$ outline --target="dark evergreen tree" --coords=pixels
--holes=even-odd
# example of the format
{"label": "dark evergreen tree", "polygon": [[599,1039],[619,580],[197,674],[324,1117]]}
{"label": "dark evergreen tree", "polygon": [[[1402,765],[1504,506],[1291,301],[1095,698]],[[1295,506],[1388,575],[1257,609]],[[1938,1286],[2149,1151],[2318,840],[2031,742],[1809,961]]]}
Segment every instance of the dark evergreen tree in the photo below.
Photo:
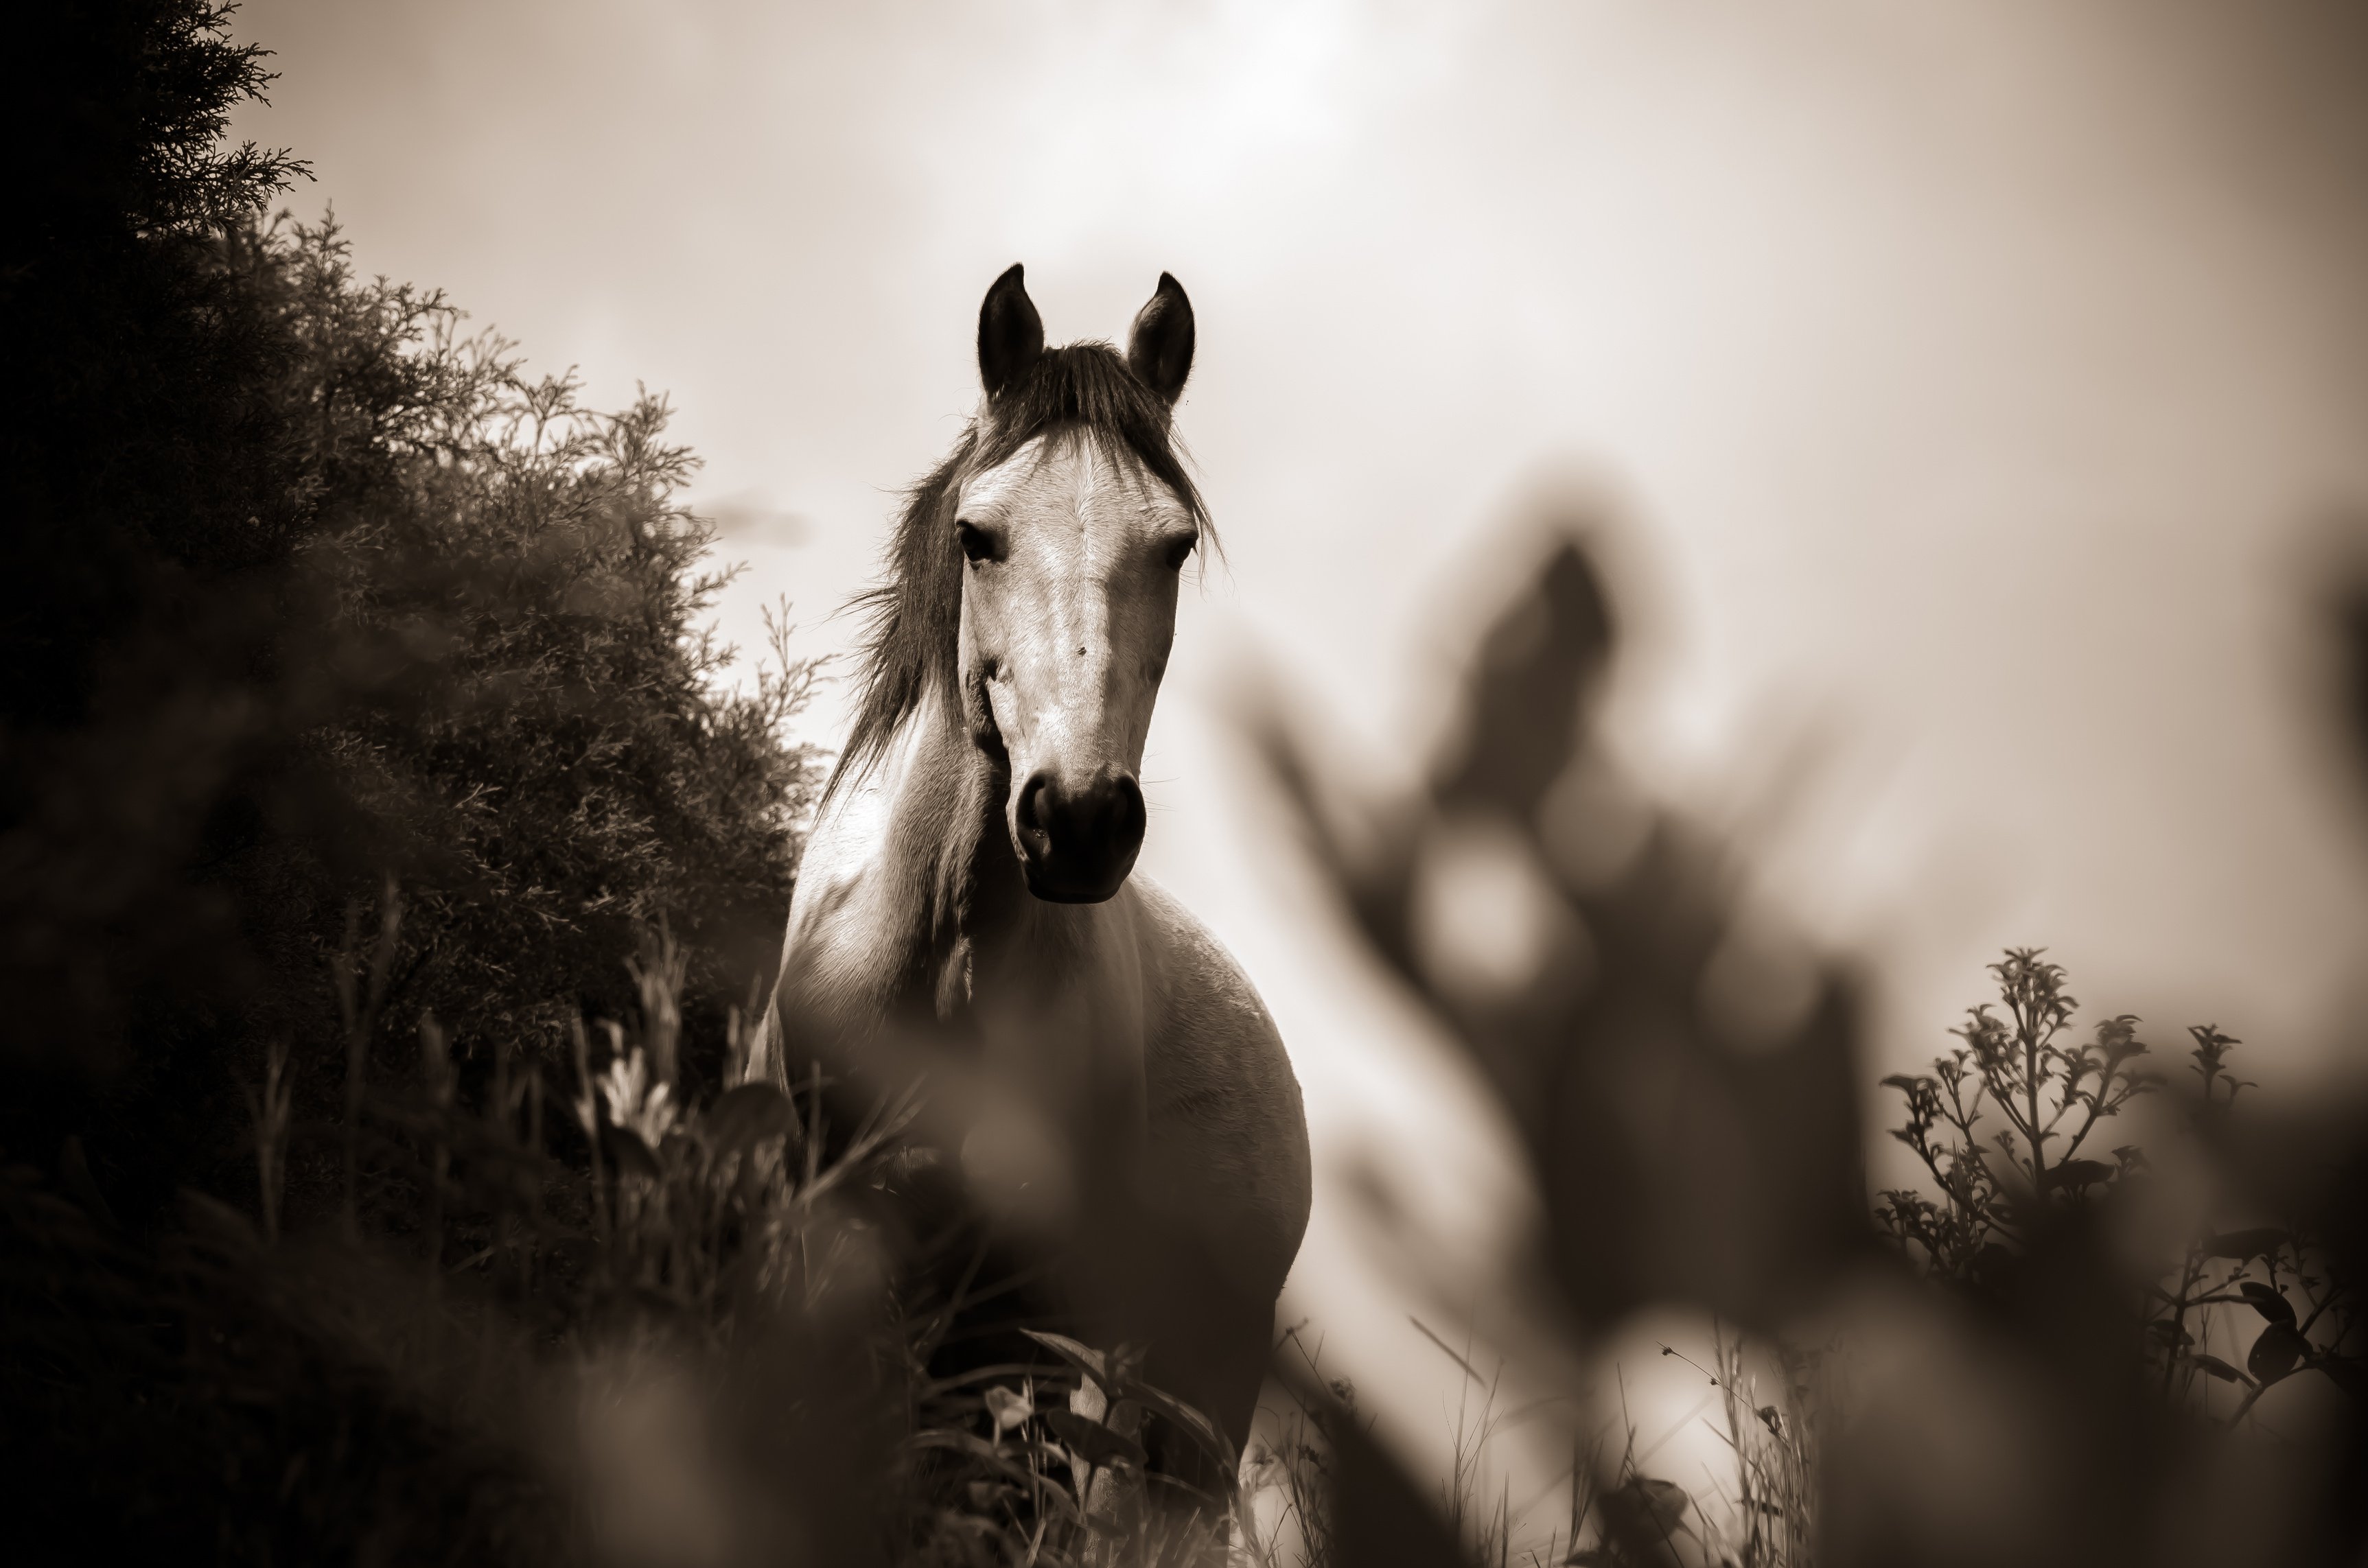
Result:
{"label": "dark evergreen tree", "polygon": [[711,535],[676,499],[694,460],[665,440],[657,399],[609,417],[580,408],[567,380],[531,381],[496,339],[461,337],[439,296],[355,277],[333,229],[264,224],[266,207],[303,169],[286,154],[222,143],[229,111],[268,84],[261,51],[231,40],[228,7],[184,0],[44,7],[23,23],[8,75],[22,181],[0,271],[0,744],[1,1147],[49,1168],[75,1137],[113,1207],[136,1218],[188,1181],[239,1192],[247,1083],[272,1040],[290,1049],[302,1113],[336,1108],[347,1066],[333,976],[355,919],[374,931],[390,878],[406,910],[381,1017],[391,1038],[433,1008],[466,1055],[505,1030],[515,1045],[549,1045],[571,1010],[615,1014],[632,998],[625,965],[643,926],[666,921],[697,956],[686,1005],[714,1021],[766,962],[786,899],[807,758],[781,737],[812,672],[784,667],[733,695],[701,619],[723,578],[703,566]]}

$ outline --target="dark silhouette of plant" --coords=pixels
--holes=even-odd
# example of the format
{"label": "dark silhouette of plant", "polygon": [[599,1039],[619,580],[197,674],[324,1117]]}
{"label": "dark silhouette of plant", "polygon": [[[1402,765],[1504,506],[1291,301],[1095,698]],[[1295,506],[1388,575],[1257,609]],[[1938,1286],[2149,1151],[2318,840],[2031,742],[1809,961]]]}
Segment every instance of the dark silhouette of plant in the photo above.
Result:
{"label": "dark silhouette of plant", "polygon": [[[286,155],[220,143],[229,110],[269,83],[261,49],[232,41],[227,7],[171,0],[42,7],[12,51],[29,179],[0,267],[0,570],[20,585],[0,619],[0,973],[17,1000],[1,1031],[0,1141],[47,1164],[71,1135],[125,1217],[144,1223],[188,1180],[224,1190],[245,1157],[233,1082],[257,1083],[270,1054],[339,1033],[323,968],[350,918],[372,919],[390,872],[405,890],[404,944],[378,985],[391,1039],[433,1011],[467,1074],[507,1035],[557,1057],[569,1012],[623,1007],[617,960],[641,923],[668,922],[700,957],[685,993],[705,1041],[771,959],[813,762],[784,733],[815,678],[776,638],[775,666],[731,686],[732,653],[702,624],[727,575],[707,559],[713,533],[678,498],[696,460],[667,438],[659,398],[612,414],[584,408],[569,378],[529,378],[508,344],[457,333],[458,312],[436,293],[356,276],[335,225],[264,224],[263,208],[302,167]],[[293,1051],[279,1086],[297,1122],[332,1118],[348,1075],[343,1052]],[[338,1187],[298,1142],[287,1173],[297,1208]]]}
{"label": "dark silhouette of plant", "polygon": [[[2250,1226],[2192,1239],[2169,1285],[2155,1285],[2149,1293],[2148,1346],[2160,1361],[2160,1386],[2166,1397],[2197,1399],[2208,1411],[2215,1383],[2240,1391],[2223,1419],[2231,1426],[2244,1418],[2269,1387],[2302,1372],[2317,1370],[2356,1399],[2368,1401],[2368,1372],[2358,1292],[2307,1216],[2295,1215],[2280,1224]],[[2212,1025],[2190,1026],[2197,1095],[2192,1124],[2210,1140],[2224,1133],[2242,1089],[2258,1086],[2228,1072],[2229,1049],[2242,1043]],[[2227,1331],[2230,1354],[2248,1325],[2255,1329],[2241,1368],[2206,1349],[2216,1328]]]}
{"label": "dark silhouette of plant", "polygon": [[[2012,949],[1989,970],[1998,983],[2003,1016],[1982,1004],[1954,1033],[1964,1043],[1935,1062],[1932,1074],[1886,1077],[1906,1101],[1906,1120],[1892,1135],[1916,1153],[1939,1186],[1937,1200],[1912,1189],[1885,1189],[1874,1213],[1884,1234],[1939,1279],[1990,1296],[2012,1289],[2016,1267],[2044,1237],[2113,1200],[2150,1171],[2143,1151],[2133,1143],[2113,1148],[2110,1163],[2081,1154],[2090,1134],[2140,1095],[2165,1087],[2146,1064],[2135,1017],[2122,1014],[2095,1025],[2092,1042],[2063,1044],[2078,1003],[2065,988],[2066,972],[2033,949]],[[2158,1369],[2157,1386],[2166,1400],[2196,1397],[2207,1411],[2214,1383],[2242,1390],[2224,1421],[2239,1421],[2271,1383],[2312,1369],[2357,1392],[2368,1392],[2356,1343],[2356,1297],[2331,1274],[2322,1244],[2299,1223],[2251,1227],[2195,1238],[2160,1281],[2149,1280],[2131,1322]],[[2240,1041],[2210,1024],[2190,1027],[2194,1091],[2187,1126],[2206,1135],[2225,1131],[2241,1091],[2256,1085],[2231,1074],[2227,1055]],[[2230,1335],[2230,1354],[2245,1323],[2255,1327],[2242,1366],[2206,1348],[2213,1330]],[[2006,1127],[1987,1135],[1982,1124],[1991,1110]]]}
{"label": "dark silhouette of plant", "polygon": [[[2112,1187],[2140,1158],[2134,1145],[2116,1148],[2110,1162],[2081,1153],[2099,1124],[2159,1085],[2142,1060],[2148,1048],[2135,1037],[2136,1018],[2123,1014],[2097,1023],[2090,1042],[2065,1040],[2078,1002],[2064,989],[2065,971],[2034,949],[2013,949],[1988,969],[1998,983],[2002,1017],[1986,1003],[1970,1009],[1965,1024],[1952,1030],[1963,1043],[1937,1061],[1931,1075],[1893,1075],[1883,1080],[1907,1101],[1907,1120],[1892,1135],[1911,1149],[1932,1175],[1941,1197],[1936,1201],[1909,1189],[1885,1189],[1875,1213],[1880,1225],[1897,1244],[1913,1246],[1942,1277],[1970,1281],[2023,1243],[2046,1209],[2084,1203]],[[1986,1136],[1978,1126],[1993,1109],[2005,1126]]]}

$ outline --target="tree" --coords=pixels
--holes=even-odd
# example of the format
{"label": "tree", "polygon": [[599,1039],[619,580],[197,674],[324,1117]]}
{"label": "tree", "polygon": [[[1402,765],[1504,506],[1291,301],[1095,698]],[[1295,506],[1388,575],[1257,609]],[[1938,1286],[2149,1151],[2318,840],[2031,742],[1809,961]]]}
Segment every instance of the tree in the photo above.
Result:
{"label": "tree", "polygon": [[662,400],[608,415],[581,408],[569,379],[529,380],[507,344],[456,333],[457,313],[436,293],[356,277],[334,228],[264,223],[264,208],[303,167],[286,154],[222,144],[228,111],[268,85],[262,50],[231,40],[228,6],[175,0],[46,7],[12,56],[28,181],[0,272],[0,572],[13,587],[0,629],[0,973],[12,1000],[0,1031],[0,1146],[45,1164],[86,1151],[100,1188],[130,1217],[243,1158],[237,1083],[256,1078],[272,1042],[293,1048],[300,1108],[336,1100],[345,1062],[332,971],[393,879],[407,909],[383,1009],[391,1024],[435,1009],[465,1051],[496,1029],[550,1040],[566,1012],[623,1008],[639,926],[667,922],[700,953],[686,1005],[717,1016],[765,961],[785,900],[812,759],[782,734],[814,673],[787,664],[738,692],[722,686],[729,655],[700,627],[723,576],[706,565],[712,534],[677,500],[693,457],[665,439]]}

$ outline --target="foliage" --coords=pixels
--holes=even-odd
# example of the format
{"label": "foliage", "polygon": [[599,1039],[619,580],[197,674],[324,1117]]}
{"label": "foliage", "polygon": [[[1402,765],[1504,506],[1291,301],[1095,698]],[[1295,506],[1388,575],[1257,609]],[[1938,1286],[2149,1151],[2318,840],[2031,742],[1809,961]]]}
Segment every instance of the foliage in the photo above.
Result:
{"label": "foliage", "polygon": [[[1304,1323],[1288,1326],[1279,1338],[1278,1357],[1286,1401],[1269,1436],[1253,1440],[1244,1472],[1244,1544],[1258,1568],[1334,1568],[1344,1559],[1335,1527],[1335,1455],[1371,1422],[1359,1410],[1355,1387],[1349,1379],[1323,1377],[1319,1348],[1309,1346]],[[1273,1498],[1271,1518],[1259,1519],[1259,1498]]]}
{"label": "foliage", "polygon": [[[346,1226],[277,1236],[225,1205],[197,1197],[155,1245],[121,1235],[89,1196],[62,1195],[21,1165],[0,1176],[0,1395],[45,1441],[11,1454],[20,1533],[65,1540],[104,1518],[127,1548],[210,1537],[231,1561],[421,1554],[507,1563],[636,1560],[661,1540],[711,1540],[726,1561],[1133,1562],[1202,1562],[1229,1528],[1230,1496],[1167,1507],[1144,1475],[1145,1421],[1167,1421],[1222,1451],[1224,1441],[1202,1417],[1140,1379],[1128,1358],[1047,1333],[1042,1361],[936,1377],[931,1360],[965,1303],[927,1301],[898,1107],[837,1138],[824,1120],[822,1083],[788,1094],[747,1076],[748,1029],[733,1030],[720,1094],[694,1096],[673,1074],[682,956],[662,944],[638,970],[645,1002],[635,1023],[575,1027],[563,1091],[538,1060],[505,1049],[474,1095],[458,1082],[443,1032],[429,1019],[417,1031],[414,1081],[371,1085],[335,1131],[376,1201],[358,1204]],[[268,1217],[292,1131],[257,1096],[255,1164]]]}
{"label": "foliage", "polygon": [[[2135,1196],[2152,1170],[2136,1143],[2116,1146],[2110,1163],[2080,1154],[2089,1134],[2140,1096],[2164,1086],[2145,1066],[2135,1017],[2122,1014],[2095,1025],[2093,1043],[2059,1044],[2078,1008],[2062,970],[2033,949],[2012,949],[1992,967],[2005,1017],[1979,1005],[1955,1032],[1963,1042],[1925,1074],[1885,1078],[1906,1101],[1907,1121],[1893,1132],[1930,1170],[1941,1194],[1936,1200],[1911,1189],[1884,1190],[1875,1216],[1886,1235],[1937,1278],[1981,1294],[2011,1291],[2021,1261],[2049,1234]],[[2357,1294],[2329,1272],[2325,1244],[2298,1221],[2196,1236],[2147,1288],[2131,1324],[2160,1369],[2158,1385],[2165,1396],[2207,1395],[2215,1381],[2245,1390],[2226,1421],[2239,1420],[2271,1384],[2301,1371],[2317,1369],[2347,1387],[2365,1392]],[[2228,1051],[2240,1042],[2210,1024],[2190,1028],[2194,1093],[2188,1113],[2191,1131],[2225,1125],[2248,1083],[2228,1071]],[[2240,1308],[2256,1327],[2243,1369],[2206,1350],[2197,1333],[2222,1308]],[[1987,1139],[1980,1129],[1988,1109],[2007,1125]]]}
{"label": "foliage", "polygon": [[324,587],[362,695],[314,734],[328,770],[362,814],[369,864],[401,871],[407,887],[406,947],[390,981],[387,1005],[413,1016],[428,1009],[472,1045],[505,1034],[555,1053],[573,1009],[617,1012],[616,959],[645,924],[671,923],[706,960],[694,977],[695,1008],[710,1027],[770,958],[814,774],[813,751],[783,738],[814,686],[814,666],[787,656],[785,620],[775,619],[775,663],[745,689],[722,684],[734,655],[701,621],[729,574],[705,568],[713,529],[675,500],[696,459],[665,438],[666,404],[650,395],[614,415],[583,408],[572,378],[529,379],[506,342],[456,336],[457,313],[435,296],[355,277],[336,229],[292,226],[268,242],[317,350],[299,401],[318,413],[328,493],[306,565]]}
{"label": "foliage", "polygon": [[[2062,1043],[2078,1002],[2064,990],[2065,971],[2032,949],[2014,949],[1989,970],[1998,984],[2003,1018],[1979,1004],[1954,1032],[1962,1041],[1925,1076],[1893,1075],[1883,1081],[1907,1100],[1907,1121],[1892,1135],[1909,1147],[1931,1173],[1943,1196],[1937,1204],[1906,1189],[1885,1190],[1877,1219],[1896,1242],[1914,1244],[1943,1276],[1970,1279],[2010,1253],[2051,1208],[2080,1204],[2112,1190],[2140,1157],[2135,1145],[2123,1145],[2109,1163],[2080,1154],[2099,1123],[2157,1085],[2142,1060],[2147,1049],[2135,1036],[2136,1019],[2124,1014],[2096,1024],[2093,1043]],[[2007,1124],[1989,1140],[1975,1131],[1988,1108]]]}
{"label": "foliage", "polygon": [[[303,614],[287,595],[286,572],[303,530],[303,492],[279,407],[297,347],[226,237],[302,166],[282,154],[215,147],[229,109],[268,82],[258,50],[228,40],[225,6],[175,0],[91,0],[28,12],[7,51],[17,221],[0,244],[0,576],[17,586],[0,617],[0,960],[17,1004],[0,1032],[0,1061],[31,1075],[6,1108],[11,1139],[82,1119],[93,1085],[207,1100],[222,1063],[187,1044],[205,1014],[249,990],[238,900],[213,873],[218,854],[292,803],[285,765],[293,734],[275,644]],[[183,1131],[161,1117],[136,1143],[173,1144]]]}
{"label": "foliage", "polygon": [[1686,1361],[1720,1391],[1721,1421],[1714,1429],[1733,1455],[1734,1494],[1720,1496],[1721,1513],[1696,1510],[1692,1525],[1685,1521],[1683,1506],[1690,1500],[1670,1483],[1643,1475],[1634,1458],[1633,1427],[1621,1471],[1625,1496],[1611,1506],[1622,1526],[1607,1531],[1600,1560],[1613,1564],[1640,1535],[1666,1547],[1680,1528],[1699,1535],[1720,1562],[1748,1568],[1792,1568],[1816,1561],[1821,1403],[1819,1354],[1779,1343],[1772,1347],[1776,1385],[1770,1399],[1761,1394],[1760,1373],[1747,1352],[1748,1338],[1713,1324],[1711,1368],[1706,1369],[1666,1344],[1660,1354]]}
{"label": "foliage", "polygon": [[[0,437],[0,570],[42,590],[12,597],[0,649],[0,964],[16,996],[0,1051],[17,1085],[0,1109],[0,1140],[46,1159],[71,1134],[128,1216],[159,1215],[180,1182],[225,1182],[241,1158],[231,1085],[292,1044],[338,1033],[323,968],[354,923],[375,923],[390,873],[406,890],[405,946],[384,976],[379,1006],[403,1024],[434,1012],[473,1074],[497,1032],[556,1055],[571,1009],[623,1006],[616,960],[642,922],[671,924],[700,954],[685,998],[707,1041],[770,958],[814,760],[784,733],[815,678],[775,636],[775,665],[739,685],[703,620],[725,576],[706,564],[712,533],[677,498],[696,460],[666,437],[662,400],[608,415],[583,407],[570,378],[529,379],[508,344],[463,335],[441,296],[356,275],[335,225],[263,224],[261,205],[302,167],[285,155],[217,144],[230,108],[268,84],[260,50],[229,40],[226,7],[173,3],[51,7],[37,20],[27,94],[56,117],[28,129],[40,222],[9,239]],[[344,1062],[298,1050],[279,1085],[296,1112],[320,1116],[338,1097]],[[325,1174],[297,1152],[290,1201],[313,1201]]]}

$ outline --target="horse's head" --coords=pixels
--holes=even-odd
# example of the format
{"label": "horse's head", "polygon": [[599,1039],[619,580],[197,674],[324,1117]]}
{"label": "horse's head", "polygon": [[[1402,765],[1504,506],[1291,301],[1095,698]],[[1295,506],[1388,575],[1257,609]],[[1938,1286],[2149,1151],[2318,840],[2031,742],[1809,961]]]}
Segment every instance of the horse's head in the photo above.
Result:
{"label": "horse's head", "polygon": [[1172,642],[1179,572],[1201,539],[1202,509],[1168,442],[1168,415],[1190,369],[1195,334],[1190,302],[1167,275],[1135,320],[1124,358],[1098,342],[1045,349],[1041,321],[1015,265],[991,289],[981,310],[978,358],[988,401],[974,449],[942,515],[962,558],[958,645],[959,682],[973,736],[1008,761],[1006,824],[1031,892],[1047,901],[1091,903],[1112,896],[1131,871],[1146,828],[1138,773],[1153,710]]}

